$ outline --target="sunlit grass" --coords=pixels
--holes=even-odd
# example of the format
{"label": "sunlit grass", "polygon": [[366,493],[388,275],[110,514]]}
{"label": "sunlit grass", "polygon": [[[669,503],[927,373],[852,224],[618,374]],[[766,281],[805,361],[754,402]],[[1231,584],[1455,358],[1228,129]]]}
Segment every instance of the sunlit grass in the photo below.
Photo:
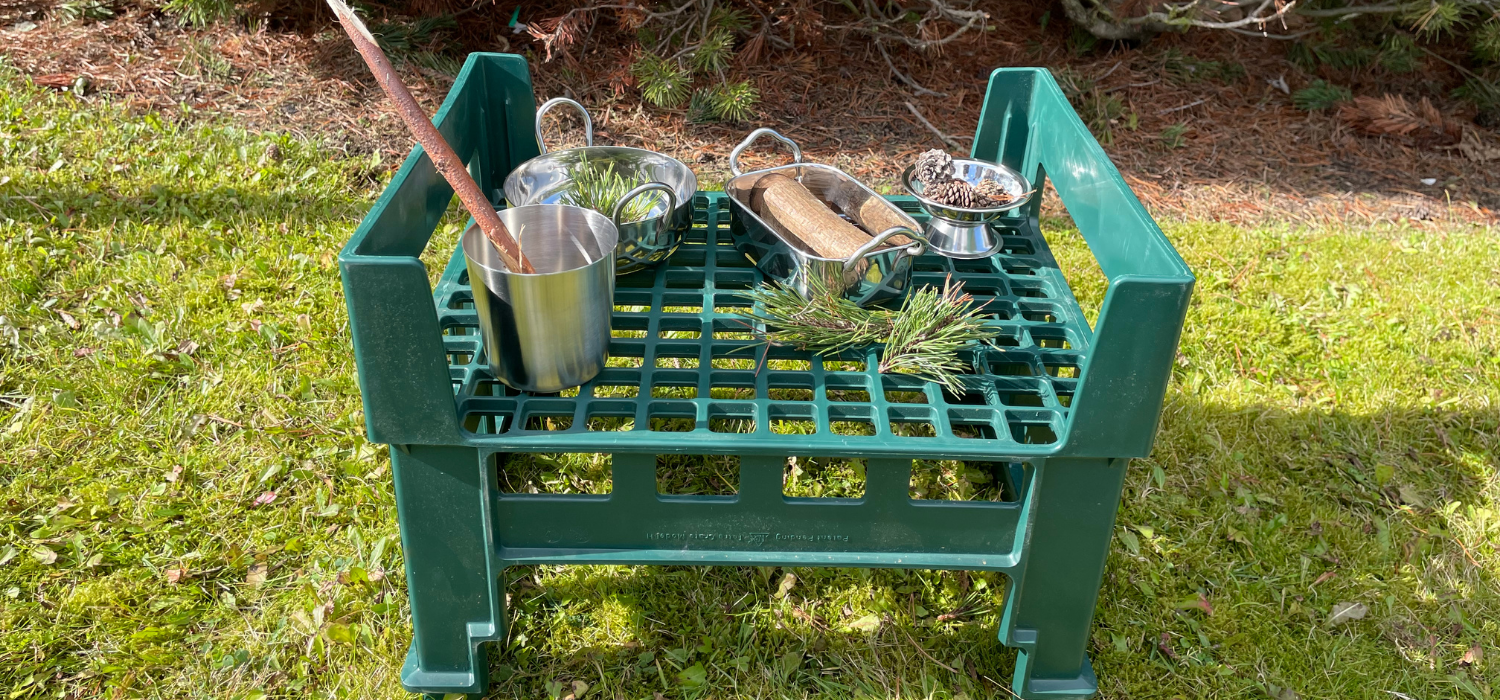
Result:
{"label": "sunlit grass", "polygon": [[[185,125],[37,92],[0,73],[0,541],[0,689],[18,696],[406,697],[396,680],[410,637],[385,448],[366,443],[334,255],[376,195],[383,168],[330,157],[314,144],[203,121]],[[1500,436],[1500,235],[1484,227],[1257,230],[1196,222],[1167,228],[1200,279],[1153,458],[1132,465],[1089,651],[1105,698],[1286,698],[1284,687],[1305,698],[1485,698],[1495,690],[1500,652]],[[496,698],[556,698],[576,680],[594,687],[588,698],[1005,697],[1014,655],[994,641],[1005,579],[987,574],[800,568],[523,567],[509,571],[513,634],[493,660]],[[506,488],[521,492],[609,493],[609,460],[596,454],[511,457]],[[998,499],[997,466],[922,461],[914,472],[913,497]],[[788,496],[861,497],[863,461],[798,458],[782,474]],[[675,493],[733,494],[739,484],[738,459],[669,457],[658,464],[659,489]],[[1104,294],[1075,232],[1054,220],[1047,231],[1084,307],[1096,310]],[[463,217],[455,211],[440,227],[426,259],[434,275],[456,243]],[[1368,605],[1366,618],[1331,628],[1325,620],[1344,601]],[[752,359],[712,359],[713,369],[755,369]],[[634,396],[652,387],[599,387],[597,395]],[[918,392],[885,391],[889,401],[926,402]],[[806,372],[805,362],[772,360],[775,371]],[[602,429],[634,426],[631,418],[602,418]],[[862,435],[862,425],[833,425],[836,435]],[[808,424],[782,420],[785,433],[806,432]],[[612,358],[611,365],[640,367],[642,358]],[[913,436],[932,426],[898,424]]]}

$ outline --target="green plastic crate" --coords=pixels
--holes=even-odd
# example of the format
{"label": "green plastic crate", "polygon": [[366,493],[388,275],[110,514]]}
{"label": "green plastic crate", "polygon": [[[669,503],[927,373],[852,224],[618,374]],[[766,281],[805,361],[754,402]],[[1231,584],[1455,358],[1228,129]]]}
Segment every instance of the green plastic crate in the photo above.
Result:
{"label": "green plastic crate", "polygon": [[[483,693],[487,686],[486,644],[505,636],[503,569],[520,564],[636,564],[893,567],[998,571],[1011,580],[998,639],[1019,651],[1012,688],[1022,698],[1088,697],[1097,687],[1085,647],[1128,461],[1150,451],[1194,279],[1044,69],[999,69],[992,74],[972,155],[1006,164],[1042,183],[1050,180],[1110,282],[1096,326],[1090,329],[1037,226],[1040,197],[1019,218],[1002,221],[1007,246],[994,258],[967,262],[928,255],[915,263],[914,284],[940,284],[951,274],[991,311],[999,342],[966,356],[973,368],[962,395],[903,375],[880,375],[874,351],[825,359],[775,347],[760,371],[744,368],[768,351],[748,344],[732,310],[763,276],[729,244],[729,209],[722,193],[699,193],[689,240],[665,265],[619,279],[610,368],[580,390],[550,395],[515,393],[487,373],[461,252],[456,250],[435,291],[419,257],[454,194],[417,147],[340,256],[369,437],[391,451],[415,636],[401,675],[408,690],[429,693]],[[535,103],[526,63],[515,55],[475,54],[465,65],[435,122],[497,204],[504,177],[539,151],[532,135]],[[606,495],[512,494],[498,488],[505,454],[524,453],[610,453],[613,491]],[[909,497],[912,459],[962,459],[989,464],[1006,488],[999,501],[914,500]],[[866,459],[863,498],[794,498],[783,495],[783,467],[791,455]],[[739,492],[724,497],[658,494],[658,455],[738,455]],[[921,218],[912,200],[892,199]]]}

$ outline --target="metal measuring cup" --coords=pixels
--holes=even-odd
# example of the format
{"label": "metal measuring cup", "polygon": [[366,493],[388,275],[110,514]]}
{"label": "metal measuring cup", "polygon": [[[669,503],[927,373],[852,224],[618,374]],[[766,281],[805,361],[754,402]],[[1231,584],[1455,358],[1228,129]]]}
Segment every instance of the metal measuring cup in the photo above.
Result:
{"label": "metal measuring cup", "polygon": [[605,366],[611,334],[618,228],[605,216],[584,208],[551,204],[522,206],[499,211],[498,215],[520,243],[523,252],[535,268],[537,274],[523,274],[506,269],[494,247],[477,226],[471,226],[461,238],[488,365],[495,378],[514,389],[548,394],[584,384],[594,378]]}

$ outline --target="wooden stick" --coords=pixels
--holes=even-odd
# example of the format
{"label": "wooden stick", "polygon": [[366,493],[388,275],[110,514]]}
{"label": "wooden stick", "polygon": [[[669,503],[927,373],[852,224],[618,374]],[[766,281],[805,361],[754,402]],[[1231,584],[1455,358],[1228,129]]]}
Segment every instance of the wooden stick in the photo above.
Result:
{"label": "wooden stick", "polygon": [[508,270],[531,274],[536,272],[506,228],[489,201],[455,152],[438,131],[396,73],[389,60],[365,25],[343,0],[327,0],[378,82],[395,104],[398,113],[431,159],[436,169],[454,189],[467,210],[475,219],[479,227],[496,248]]}
{"label": "wooden stick", "polygon": [[[870,197],[859,206],[857,211],[845,211],[848,216],[873,235],[877,235],[892,227],[906,226],[918,231],[915,222],[891,210],[892,206],[880,197]],[[908,236],[898,234],[886,240],[888,246],[901,246],[912,242]]]}
{"label": "wooden stick", "polygon": [[835,259],[848,259],[861,246],[870,242],[872,236],[839,216],[799,182],[778,173],[772,173],[759,178],[752,187],[750,206],[765,219],[778,223],[820,257]]}

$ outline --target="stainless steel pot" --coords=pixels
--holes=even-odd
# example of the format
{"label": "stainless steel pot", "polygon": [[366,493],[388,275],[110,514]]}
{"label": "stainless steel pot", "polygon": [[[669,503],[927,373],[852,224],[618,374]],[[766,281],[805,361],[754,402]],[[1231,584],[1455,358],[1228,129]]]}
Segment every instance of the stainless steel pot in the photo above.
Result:
{"label": "stainless steel pot", "polygon": [[[907,289],[913,259],[925,252],[924,240],[918,222],[863,184],[834,167],[803,163],[800,148],[791,140],[768,128],[754,130],[730,155],[730,166],[733,177],[724,188],[731,204],[731,234],[734,245],[766,275],[808,297],[816,282],[862,306],[894,299]],[[857,225],[861,224],[847,213],[858,212],[871,201],[883,206],[903,224],[872,233],[872,239],[847,259],[833,259],[817,256],[795,236],[782,229],[779,224],[761,217],[749,206],[752,189],[762,176],[775,173],[795,179],[839,214]],[[742,174],[737,159],[753,142],[763,136],[772,136],[793,150],[793,164]],[[888,245],[892,238],[906,235],[906,243]]]}
{"label": "stainless steel pot", "polygon": [[611,336],[617,230],[607,217],[588,209],[558,205],[526,205],[497,212],[508,229],[519,240],[523,252],[538,272],[524,275],[506,269],[492,243],[476,225],[466,230],[462,242],[488,364],[494,377],[514,389],[548,394],[589,382],[604,368]]}
{"label": "stainless steel pot", "polygon": [[[592,120],[586,109],[578,102],[565,98],[553,98],[537,109],[536,135],[542,154],[522,164],[507,177],[504,186],[505,199],[513,207],[540,204],[564,204],[574,176],[581,168],[611,165],[623,176],[643,180],[646,184],[633,190],[622,199],[612,214],[618,229],[620,241],[616,251],[617,273],[624,274],[660,263],[675,251],[692,225],[692,202],[697,189],[697,177],[684,163],[660,153],[636,148],[593,146]],[[583,115],[587,146],[549,153],[543,140],[542,119],[547,112],[561,103],[574,107]],[[641,221],[621,223],[618,218],[626,202],[652,191],[663,193],[655,198],[649,215]]]}

